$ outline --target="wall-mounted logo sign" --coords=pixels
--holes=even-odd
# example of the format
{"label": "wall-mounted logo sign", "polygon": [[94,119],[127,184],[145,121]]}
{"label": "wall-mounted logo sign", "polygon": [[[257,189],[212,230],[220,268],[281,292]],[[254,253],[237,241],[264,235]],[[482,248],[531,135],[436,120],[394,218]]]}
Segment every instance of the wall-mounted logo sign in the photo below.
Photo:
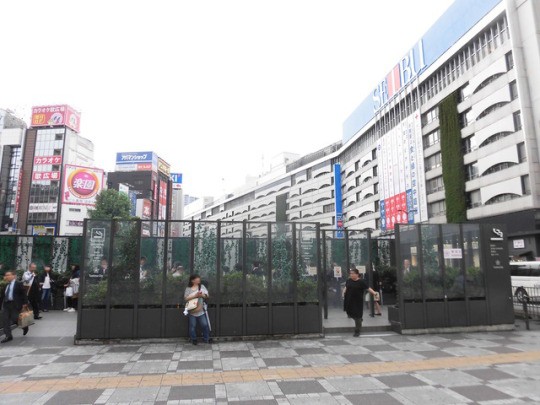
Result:
{"label": "wall-mounted logo sign", "polygon": [[101,191],[103,183],[103,171],[99,169],[66,165],[65,168],[65,172],[63,194],[63,198],[62,202],[66,204],[87,205],[94,206],[96,195]]}

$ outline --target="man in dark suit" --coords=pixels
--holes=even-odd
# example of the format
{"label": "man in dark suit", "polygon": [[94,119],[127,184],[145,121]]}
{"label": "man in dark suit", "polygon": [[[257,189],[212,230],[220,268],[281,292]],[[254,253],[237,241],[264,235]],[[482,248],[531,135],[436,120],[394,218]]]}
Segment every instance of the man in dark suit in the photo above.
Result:
{"label": "man in dark suit", "polygon": [[[22,283],[16,280],[16,274],[12,271],[5,271],[4,280],[8,283],[5,289],[0,292],[0,303],[2,307],[3,317],[3,327],[5,336],[1,343],[6,343],[13,340],[11,325],[17,323],[19,315],[22,309],[28,310],[27,305],[28,301],[25,289]],[[28,334],[28,327],[23,329],[23,335]]]}
{"label": "man in dark suit", "polygon": [[40,288],[37,272],[37,266],[33,261],[29,267],[27,271],[24,272],[23,277],[23,284],[26,289],[29,303],[32,308],[34,315],[34,319],[39,319],[43,318],[39,314],[39,302],[41,297]]}

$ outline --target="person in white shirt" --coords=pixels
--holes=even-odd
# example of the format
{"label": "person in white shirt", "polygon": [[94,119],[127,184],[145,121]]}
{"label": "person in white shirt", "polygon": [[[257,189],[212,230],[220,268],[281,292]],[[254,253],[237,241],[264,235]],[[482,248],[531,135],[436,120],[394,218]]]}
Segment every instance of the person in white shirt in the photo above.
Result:
{"label": "person in white shirt", "polygon": [[44,268],[44,272],[39,277],[39,283],[41,290],[41,303],[43,312],[48,312],[50,307],[52,294],[51,293],[55,283],[55,278],[51,271],[51,266],[45,264]]}
{"label": "person in white shirt", "polygon": [[24,272],[23,277],[23,284],[26,291],[28,297],[28,301],[32,308],[34,315],[34,319],[39,319],[43,318],[39,314],[39,304],[40,296],[38,279],[36,271],[38,266],[32,262],[29,267],[27,271]]}

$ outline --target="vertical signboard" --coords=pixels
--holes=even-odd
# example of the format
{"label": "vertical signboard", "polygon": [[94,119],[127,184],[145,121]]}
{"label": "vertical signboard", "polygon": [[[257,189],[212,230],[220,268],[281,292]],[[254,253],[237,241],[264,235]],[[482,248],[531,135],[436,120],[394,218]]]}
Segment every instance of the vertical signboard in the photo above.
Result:
{"label": "vertical signboard", "polygon": [[379,163],[379,183],[381,226],[381,230],[393,229],[395,224],[412,224],[427,220],[427,203],[425,187],[425,178],[420,113],[416,111],[378,140],[377,145],[377,151]]}
{"label": "vertical signboard", "polygon": [[183,177],[182,173],[171,173],[170,175],[172,183],[172,189],[182,189],[182,183]]}
{"label": "vertical signboard", "polygon": [[334,194],[335,198],[336,236],[338,238],[343,238],[344,234],[343,208],[342,205],[341,166],[338,162],[334,166]]}
{"label": "vertical signboard", "polygon": [[160,180],[159,183],[159,203],[158,220],[162,220],[166,219],[167,213],[167,182]]}

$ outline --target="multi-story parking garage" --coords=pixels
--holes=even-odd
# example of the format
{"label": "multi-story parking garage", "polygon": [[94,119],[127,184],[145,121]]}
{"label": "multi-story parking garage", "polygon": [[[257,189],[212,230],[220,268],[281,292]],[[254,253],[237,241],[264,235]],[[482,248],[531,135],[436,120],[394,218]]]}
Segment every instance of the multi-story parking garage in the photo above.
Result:
{"label": "multi-story parking garage", "polygon": [[[539,139],[540,129],[540,3],[533,0],[456,0],[448,10],[404,56],[345,121],[342,141],[288,164],[286,173],[250,190],[221,201],[192,215],[192,219],[319,222],[325,228],[371,229],[377,232],[391,230],[396,223],[437,223],[471,220],[505,222],[514,243],[510,245],[512,255],[540,257],[540,211]],[[262,224],[260,230],[251,230],[263,234],[266,228]]]}

